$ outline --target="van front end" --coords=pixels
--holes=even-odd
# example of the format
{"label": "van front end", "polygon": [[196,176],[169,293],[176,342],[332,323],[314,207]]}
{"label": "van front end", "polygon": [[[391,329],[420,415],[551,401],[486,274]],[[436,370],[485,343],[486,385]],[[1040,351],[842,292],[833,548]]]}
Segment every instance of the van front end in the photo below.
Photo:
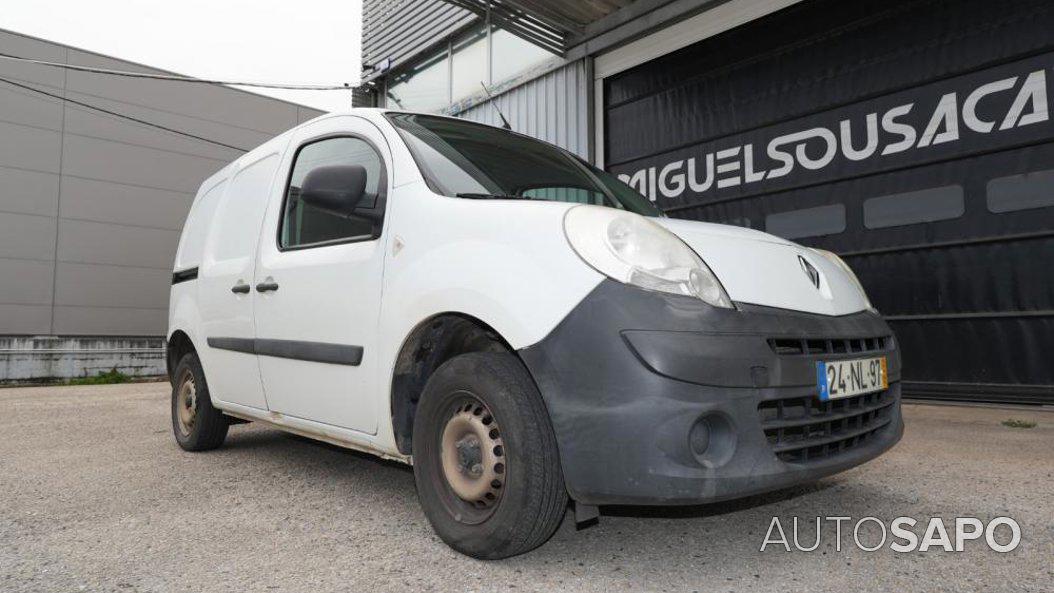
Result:
{"label": "van front end", "polygon": [[[546,339],[519,352],[542,393],[557,437],[564,477],[571,498],[584,505],[621,504],[666,505],[705,503],[746,496],[813,481],[871,460],[896,444],[904,433],[900,407],[900,356],[890,328],[875,311],[833,316],[736,303],[734,308],[714,307],[696,298],[646,290],[608,279],[601,282]],[[884,365],[881,389],[850,396],[824,398],[818,386],[818,364],[876,358]]]}

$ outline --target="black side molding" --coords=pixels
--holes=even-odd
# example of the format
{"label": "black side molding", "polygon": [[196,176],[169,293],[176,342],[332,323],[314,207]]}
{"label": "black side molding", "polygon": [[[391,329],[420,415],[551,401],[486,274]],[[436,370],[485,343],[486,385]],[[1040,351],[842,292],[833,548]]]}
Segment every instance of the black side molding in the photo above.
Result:
{"label": "black side molding", "polygon": [[246,338],[216,337],[208,337],[207,344],[213,348],[222,349],[251,354],[256,354],[255,340]]}
{"label": "black side molding", "polygon": [[197,279],[198,277],[199,267],[194,267],[174,272],[172,276],[172,284],[174,285],[183,282]]}
{"label": "black side molding", "polygon": [[285,340],[218,337],[211,337],[206,340],[210,347],[251,354],[339,365],[356,366],[361,364],[364,351],[363,346],[337,344],[318,342]]}
{"label": "black side molding", "polygon": [[256,353],[260,355],[324,363],[357,366],[361,363],[364,348],[360,346],[315,342],[267,339],[256,339]]}

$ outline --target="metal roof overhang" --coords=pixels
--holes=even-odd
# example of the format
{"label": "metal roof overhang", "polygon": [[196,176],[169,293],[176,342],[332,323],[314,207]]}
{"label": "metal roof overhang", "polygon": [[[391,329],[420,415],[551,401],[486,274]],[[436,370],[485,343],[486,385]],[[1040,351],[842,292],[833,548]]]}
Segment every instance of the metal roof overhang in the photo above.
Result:
{"label": "metal roof overhang", "polygon": [[585,38],[590,25],[634,3],[634,0],[589,0],[574,2],[555,0],[445,0],[450,3],[485,16],[489,8],[491,22],[528,41],[563,57],[570,47],[579,43]]}
{"label": "metal roof overhang", "polygon": [[[371,37],[364,31],[363,61],[368,64],[364,69],[363,80],[368,82],[403,64],[420,53],[423,46],[419,39],[423,35],[438,39],[471,22],[471,14],[484,19],[488,14],[492,23],[527,41],[569,60],[602,53],[662,27],[728,2],[746,1],[771,2],[775,0],[443,0],[406,0],[392,3],[381,2],[365,16],[364,29],[375,30]],[[416,38],[398,39],[392,35],[400,35],[399,11],[414,11]],[[460,14],[441,11],[441,5],[466,11]],[[368,44],[366,37],[377,38]]]}
{"label": "metal roof overhang", "polygon": [[489,8],[491,22],[528,41],[570,60],[600,53],[621,45],[654,30],[724,4],[729,0],[441,0],[448,3],[468,10],[485,17]]}

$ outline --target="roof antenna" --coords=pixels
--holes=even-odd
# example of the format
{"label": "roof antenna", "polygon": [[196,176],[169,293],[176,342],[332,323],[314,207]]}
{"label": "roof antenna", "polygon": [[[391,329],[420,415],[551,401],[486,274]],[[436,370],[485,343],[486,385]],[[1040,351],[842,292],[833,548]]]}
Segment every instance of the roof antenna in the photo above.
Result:
{"label": "roof antenna", "polygon": [[512,131],[511,125],[509,123],[494,100],[494,98],[485,83],[481,81],[480,83],[484,90],[489,100],[492,104],[497,112],[500,118],[503,123],[502,127],[506,130]]}

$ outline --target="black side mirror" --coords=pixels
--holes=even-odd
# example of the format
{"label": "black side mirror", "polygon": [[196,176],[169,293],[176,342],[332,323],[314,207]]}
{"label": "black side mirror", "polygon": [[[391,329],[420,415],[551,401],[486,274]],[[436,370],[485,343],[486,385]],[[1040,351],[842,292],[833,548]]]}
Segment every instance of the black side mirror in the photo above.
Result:
{"label": "black side mirror", "polygon": [[346,218],[352,216],[356,208],[364,198],[367,179],[366,169],[358,165],[342,165],[340,166],[324,166],[313,169],[305,177],[300,188],[300,197],[303,202],[326,212]]}

